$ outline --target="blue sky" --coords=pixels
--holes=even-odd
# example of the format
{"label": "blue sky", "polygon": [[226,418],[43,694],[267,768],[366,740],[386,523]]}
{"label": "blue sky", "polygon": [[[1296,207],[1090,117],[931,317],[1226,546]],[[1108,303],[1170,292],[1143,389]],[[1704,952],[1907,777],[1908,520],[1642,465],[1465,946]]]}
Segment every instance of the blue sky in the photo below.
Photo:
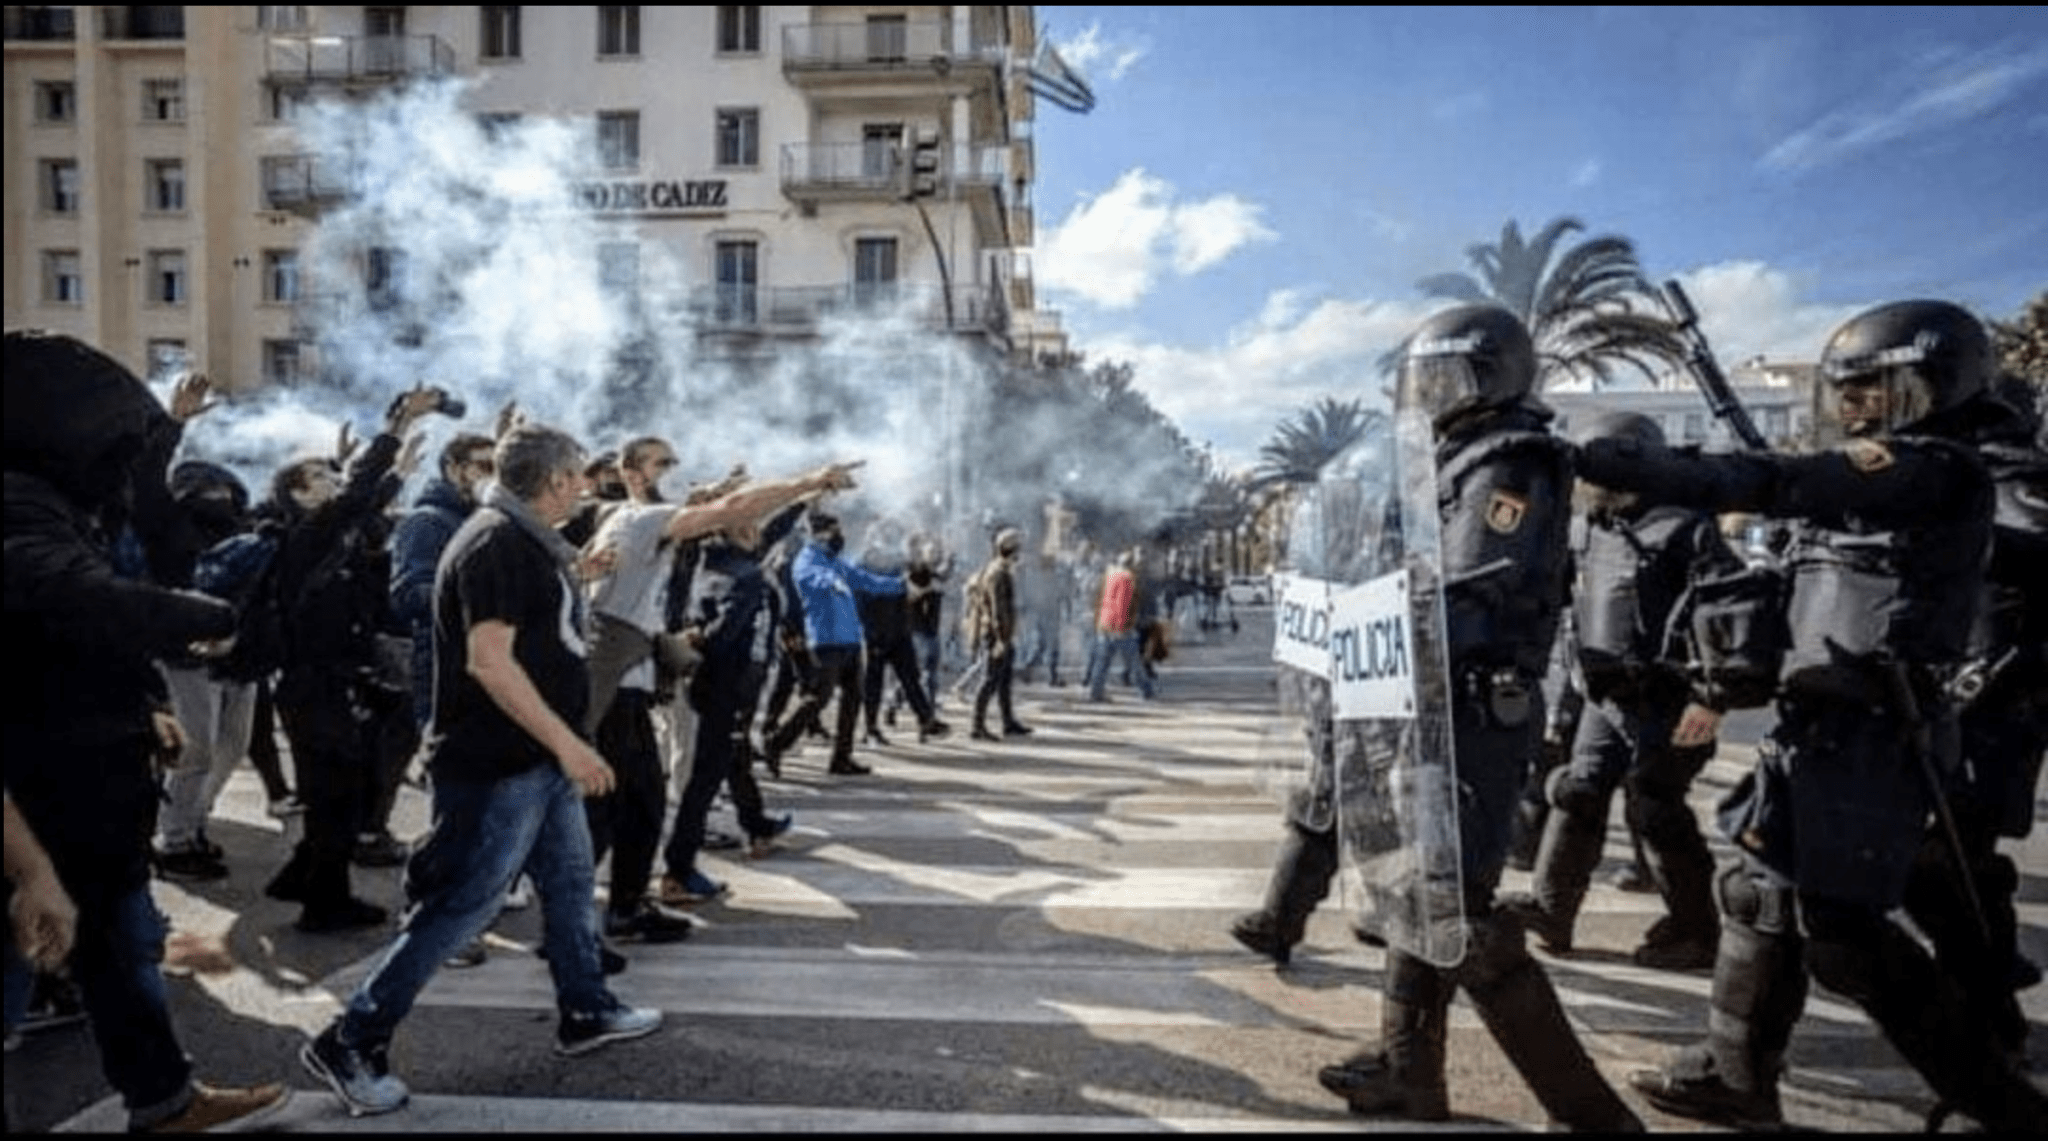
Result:
{"label": "blue sky", "polygon": [[1945,297],[2002,320],[2048,286],[2048,8],[1511,8],[1037,7],[1040,29],[1091,82],[1099,102],[1086,116],[1038,103],[1035,272],[1042,304],[1059,310],[1074,346],[1093,360],[1130,360],[1151,400],[1230,467],[1248,463],[1279,421],[1322,396],[1378,393],[1375,358],[1434,306],[1413,285],[1428,273],[1466,269],[1465,248],[1495,239],[1510,218],[1528,235],[1562,215],[1632,241],[1649,275],[1685,281],[1724,364],[1746,359],[1811,360],[1832,326],[1864,306],[1910,296]]}

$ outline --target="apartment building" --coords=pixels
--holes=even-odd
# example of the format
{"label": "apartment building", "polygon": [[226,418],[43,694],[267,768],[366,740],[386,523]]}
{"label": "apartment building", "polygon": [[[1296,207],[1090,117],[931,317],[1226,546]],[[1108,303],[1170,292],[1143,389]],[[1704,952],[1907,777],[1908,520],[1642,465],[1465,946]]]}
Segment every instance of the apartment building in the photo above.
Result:
{"label": "apartment building", "polygon": [[1037,308],[1031,278],[1035,26],[1032,6],[734,6],[6,6],[5,11],[5,319],[8,327],[42,326],[80,335],[143,372],[185,362],[233,388],[296,381],[318,369],[313,349],[322,296],[378,287],[392,251],[363,250],[361,282],[311,281],[303,253],[325,214],[349,192],[347,173],[309,152],[295,125],[316,101],[362,99],[401,85],[468,76],[464,107],[488,127],[544,116],[593,132],[592,169],[576,173],[581,208],[609,222],[605,272],[631,278],[647,245],[657,245],[690,281],[689,334],[706,356],[770,355],[814,339],[827,316],[882,303],[992,359],[1034,360],[1066,351],[1056,314]]}

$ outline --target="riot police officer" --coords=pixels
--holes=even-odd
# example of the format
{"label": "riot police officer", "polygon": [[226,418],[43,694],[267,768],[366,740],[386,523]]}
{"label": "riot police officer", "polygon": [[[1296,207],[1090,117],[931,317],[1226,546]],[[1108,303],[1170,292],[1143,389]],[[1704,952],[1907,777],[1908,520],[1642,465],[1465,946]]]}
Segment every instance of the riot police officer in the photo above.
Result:
{"label": "riot police officer", "polygon": [[1991,353],[1984,325],[1962,308],[1942,301],[1906,301],[1869,309],[1834,331],[1820,361],[1828,396],[1847,438],[1838,448],[1807,455],[1687,456],[1628,440],[1592,440],[1579,451],[1580,474],[1601,484],[1707,510],[1753,510],[1799,521],[1786,550],[1785,646],[1773,729],[1759,746],[1757,766],[1724,801],[1719,824],[1741,853],[1715,880],[1722,917],[1706,1042],[1683,1050],[1666,1067],[1632,1074],[1631,1083],[1667,1112],[1750,1127],[1782,1122],[1778,1085],[1790,1033],[1803,1008],[1808,975],[1860,1005],[1942,1098],[1993,1129],[2048,1130],[2048,1101],[2019,1074],[1967,1009],[1958,985],[1887,912],[1899,905],[1932,807],[1935,771],[1953,758],[1954,720],[1940,681],[1942,670],[1963,659],[1991,534],[1993,492],[1983,463],[1962,437],[1986,388]]}
{"label": "riot police officer", "polygon": [[1946,775],[1953,836],[1936,820],[1924,840],[1904,899],[1908,914],[1934,944],[1938,962],[1961,984],[1973,1010],[2007,1052],[2020,1054],[2028,1028],[2014,993],[2039,977],[2018,954],[2014,896],[2019,878],[2012,860],[1996,850],[2000,837],[2024,838],[2033,826],[2034,792],[2048,746],[2048,610],[2040,599],[2040,584],[2048,581],[2048,453],[2034,441],[2039,414],[1985,400],[1983,422],[1973,435],[1995,487],[1992,554],[1965,664],[1949,686],[1958,704],[1962,763]]}
{"label": "riot police officer", "polygon": [[[1569,638],[1586,700],[1567,763],[1549,776],[1546,789],[1550,807],[1534,863],[1531,894],[1508,902],[1554,953],[1571,950],[1575,922],[1604,849],[1612,794],[1626,782],[1628,821],[1668,913],[1653,926],[1633,956],[1638,965],[1692,970],[1712,965],[1719,926],[1712,894],[1713,860],[1685,795],[1712,754],[1723,704],[1712,674],[1688,670],[1692,655],[1679,623],[1691,582],[1742,568],[1710,515],[1696,509],[1643,503],[1640,497],[1581,480],[1582,523],[1573,528],[1578,579]],[[1660,449],[1666,440],[1655,421],[1637,412],[1599,415],[1580,434],[1580,439],[1629,439]]]}
{"label": "riot police officer", "polygon": [[1463,986],[1485,1025],[1552,1118],[1580,1130],[1640,1131],[1642,1124],[1595,1068],[1567,1021],[1549,979],[1528,952],[1518,919],[1495,906],[1494,894],[1507,857],[1517,800],[1544,725],[1540,686],[1568,592],[1566,532],[1573,475],[1569,446],[1546,429],[1552,413],[1531,399],[1537,365],[1531,336],[1518,318],[1498,307],[1465,304],[1425,320],[1405,346],[1396,398],[1403,409],[1426,410],[1435,428],[1442,571],[1446,581],[1466,577],[1444,597],[1466,938],[1464,956],[1455,968],[1443,969],[1396,947],[1388,950],[1380,1045],[1320,1071],[1319,1081],[1358,1112],[1440,1121],[1449,1115],[1444,1053],[1447,1010],[1454,988]]}

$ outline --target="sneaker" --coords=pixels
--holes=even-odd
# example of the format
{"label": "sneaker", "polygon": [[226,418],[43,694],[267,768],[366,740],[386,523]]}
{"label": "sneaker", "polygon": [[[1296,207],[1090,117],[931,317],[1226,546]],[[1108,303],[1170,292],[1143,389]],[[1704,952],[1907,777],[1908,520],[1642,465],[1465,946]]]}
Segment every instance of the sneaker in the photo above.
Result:
{"label": "sneaker", "polygon": [[1677,1116],[1721,1124],[1745,1131],[1779,1131],[1784,1124],[1776,1077],[1772,1078],[1767,1088],[1755,1091],[1740,1090],[1726,1084],[1714,1069],[1710,1055],[1697,1046],[1681,1049],[1670,1064],[1660,1069],[1640,1069],[1630,1073],[1627,1084],[1660,1111]]}
{"label": "sneaker", "polygon": [[286,796],[270,800],[265,811],[271,818],[278,819],[305,814],[306,805],[294,794],[287,794]]}
{"label": "sneaker", "polygon": [[1022,737],[1031,735],[1035,730],[1018,722],[1012,722],[1002,726],[1002,736],[1007,737]]}
{"label": "sneaker", "polygon": [[311,934],[323,934],[379,926],[385,923],[389,917],[386,909],[363,900],[351,897],[336,905],[318,907],[306,906],[295,925],[299,931]]}
{"label": "sneaker", "polygon": [[736,850],[744,846],[744,841],[738,836],[731,833],[718,830],[707,830],[702,846],[704,850],[712,851],[729,850]]}
{"label": "sneaker", "polygon": [[693,933],[694,925],[689,919],[666,911],[655,904],[643,901],[633,911],[623,914],[612,912],[607,914],[605,925],[605,937],[624,941],[635,940],[649,944],[665,944],[683,941]]}
{"label": "sneaker", "polygon": [[399,867],[405,864],[410,854],[410,848],[387,832],[362,835],[358,837],[352,852],[351,859],[356,865],[369,868]]}
{"label": "sneaker", "polygon": [[195,848],[159,854],[155,860],[158,873],[164,879],[182,882],[213,882],[229,877],[229,870],[220,859]]}
{"label": "sneaker", "polygon": [[508,890],[502,906],[504,910],[522,910],[530,906],[532,901],[532,882],[526,874],[520,874]]}
{"label": "sneaker", "polygon": [[661,1026],[664,1017],[660,1011],[646,1008],[632,1008],[621,1005],[605,1012],[589,1015],[567,1015],[561,1019],[555,1048],[557,1055],[573,1057],[589,1053],[609,1043],[647,1036]]}
{"label": "sneaker", "polygon": [[773,850],[775,840],[788,832],[793,825],[793,814],[785,814],[778,818],[770,818],[768,830],[751,838],[749,842],[749,854],[751,858],[758,859],[765,857]]}
{"label": "sneaker", "polygon": [[299,1055],[302,1067],[330,1087],[353,1117],[386,1113],[402,1108],[409,1098],[409,1091],[403,1081],[389,1074],[387,1046],[351,1047],[341,1043],[335,1026],[331,1025],[302,1048]]}
{"label": "sneaker", "polygon": [[488,952],[484,941],[480,938],[468,942],[443,961],[444,967],[455,969],[465,969],[482,965],[488,958]]}
{"label": "sneaker", "polygon": [[194,1082],[192,1099],[183,1110],[174,1116],[134,1131],[150,1133],[190,1133],[205,1132],[231,1122],[246,1122],[256,1115],[269,1113],[283,1106],[290,1099],[290,1090],[280,1082],[245,1088],[220,1087]]}
{"label": "sneaker", "polygon": [[864,732],[861,740],[861,744],[884,748],[890,747],[890,741],[878,729],[870,728]]}
{"label": "sneaker", "polygon": [[680,905],[706,902],[723,896],[730,890],[727,884],[712,879],[699,870],[692,870],[687,877],[680,879],[666,873],[659,882],[658,901],[667,905]]}
{"label": "sneaker", "polygon": [[935,717],[919,727],[919,743],[923,744],[930,740],[945,738],[950,732],[950,725]]}
{"label": "sneaker", "polygon": [[855,776],[872,774],[872,768],[847,758],[846,760],[836,760],[830,763],[827,770],[828,774],[835,775],[850,775]]}

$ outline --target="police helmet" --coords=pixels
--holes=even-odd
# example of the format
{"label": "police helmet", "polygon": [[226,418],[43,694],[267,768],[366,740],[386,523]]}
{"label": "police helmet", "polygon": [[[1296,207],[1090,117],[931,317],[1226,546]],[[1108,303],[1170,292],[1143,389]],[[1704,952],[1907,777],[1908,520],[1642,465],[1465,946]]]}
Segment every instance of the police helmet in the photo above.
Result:
{"label": "police helmet", "polygon": [[1592,415],[1571,432],[1571,441],[1580,447],[1594,440],[1605,439],[1634,440],[1640,448],[1665,447],[1666,437],[1658,420],[1642,413],[1627,411],[1604,411]]}
{"label": "police helmet", "polygon": [[1536,358],[1531,336],[1521,321],[1509,311],[1494,305],[1468,304],[1446,310],[1422,322],[1404,347],[1397,392],[1397,407],[1427,411],[1438,430],[1466,413],[1515,403],[1534,389]]}
{"label": "police helmet", "polygon": [[1891,434],[1911,427],[1929,417],[1950,410],[1986,392],[1993,364],[1990,340],[1983,323],[1961,306],[1938,300],[1913,300],[1877,306],[1851,319],[1831,334],[1822,356],[1820,371],[1835,398],[1837,415],[1850,435]]}

